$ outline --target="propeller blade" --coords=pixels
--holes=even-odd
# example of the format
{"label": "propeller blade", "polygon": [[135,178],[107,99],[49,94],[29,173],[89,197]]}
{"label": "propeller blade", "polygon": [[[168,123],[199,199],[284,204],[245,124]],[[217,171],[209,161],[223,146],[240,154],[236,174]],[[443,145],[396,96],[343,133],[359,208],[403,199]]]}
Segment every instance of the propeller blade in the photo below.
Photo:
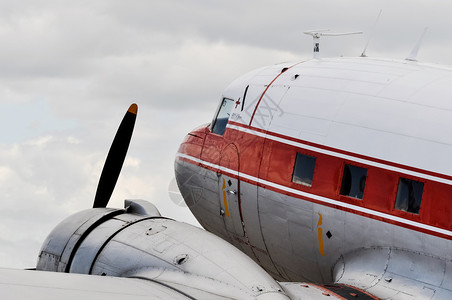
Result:
{"label": "propeller blade", "polygon": [[137,114],[138,107],[134,102],[129,108],[124,117],[119,127],[111,146],[104,165],[98,185],[94,201],[93,208],[106,207],[113,191],[117,181],[126,156],[132,135]]}

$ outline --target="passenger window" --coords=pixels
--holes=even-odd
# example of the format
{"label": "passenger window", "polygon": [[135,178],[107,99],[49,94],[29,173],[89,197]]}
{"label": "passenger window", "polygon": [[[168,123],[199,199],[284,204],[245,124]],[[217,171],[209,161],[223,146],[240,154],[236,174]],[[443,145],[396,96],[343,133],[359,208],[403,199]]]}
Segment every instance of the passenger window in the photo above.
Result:
{"label": "passenger window", "polygon": [[423,191],[424,183],[417,181],[404,178],[399,178],[399,182],[398,187],[396,199],[395,208],[402,211],[409,212],[415,214],[419,214],[419,210],[420,208]]}
{"label": "passenger window", "polygon": [[212,127],[212,132],[216,134],[223,135],[230,115],[234,102],[232,99],[224,98],[222,101],[222,103]]}
{"label": "passenger window", "polygon": [[292,182],[306,186],[312,187],[313,176],[315,167],[316,159],[315,157],[310,156],[299,153],[297,153],[294,169],[292,180]]}
{"label": "passenger window", "polygon": [[340,194],[346,196],[359,199],[362,199],[363,197],[365,186],[367,175],[367,169],[351,165],[345,164],[341,187]]}

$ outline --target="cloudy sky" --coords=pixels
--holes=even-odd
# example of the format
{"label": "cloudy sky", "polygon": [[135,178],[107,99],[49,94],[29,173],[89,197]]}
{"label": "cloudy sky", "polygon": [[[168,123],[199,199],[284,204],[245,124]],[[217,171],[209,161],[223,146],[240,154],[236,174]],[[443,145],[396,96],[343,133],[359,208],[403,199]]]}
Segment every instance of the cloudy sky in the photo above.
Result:
{"label": "cloudy sky", "polygon": [[155,203],[163,215],[191,223],[195,222],[187,208],[175,204],[168,192],[173,177],[173,162],[179,143],[188,131],[200,124],[209,122],[220,99],[222,90],[235,78],[252,69],[285,61],[297,61],[311,58],[312,39],[302,34],[305,30],[329,28],[338,32],[362,30],[365,35],[325,39],[322,44],[322,56],[358,56],[362,51],[379,11],[383,11],[366,53],[370,56],[405,59],[425,27],[430,27],[418,56],[420,61],[452,65],[451,1],[440,1],[306,0],[253,0],[247,1],[177,0],[148,0],[12,1],[0,0],[0,266],[21,268],[34,267],[42,241],[57,223],[74,212],[91,207],[102,165],[118,125],[131,102],[139,103],[139,113],[128,157],[109,206],[122,207],[124,198],[146,199]]}

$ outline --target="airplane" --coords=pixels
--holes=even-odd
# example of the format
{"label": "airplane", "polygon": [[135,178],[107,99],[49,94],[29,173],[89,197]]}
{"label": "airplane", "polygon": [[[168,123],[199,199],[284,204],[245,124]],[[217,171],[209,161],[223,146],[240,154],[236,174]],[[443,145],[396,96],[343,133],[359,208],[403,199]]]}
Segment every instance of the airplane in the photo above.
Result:
{"label": "airplane", "polygon": [[411,54],[409,59],[401,61],[363,57],[347,58],[314,59],[296,63],[284,63],[255,70],[234,81],[224,92],[213,121],[190,132],[178,151],[176,162],[176,175],[181,192],[193,214],[204,228],[239,248],[279,281],[295,281],[326,284],[335,288],[352,287],[375,297],[385,299],[452,299],[452,220],[451,216],[452,168],[449,157],[452,150],[452,68],[418,63]]}
{"label": "airplane", "polygon": [[452,191],[452,168],[447,158],[452,149],[452,100],[452,67],[419,63],[415,59],[395,60],[362,57],[317,58],[294,63],[284,63],[261,68],[236,79],[224,90],[212,121],[189,132],[181,144],[175,159],[175,173],[180,191],[188,207],[205,230],[163,217],[152,203],[142,200],[125,200],[124,209],[106,208],[120,171],[130,142],[138,107],[132,104],[120,125],[106,160],[92,208],[76,213],[58,224],[44,241],[34,270],[0,269],[0,288],[3,299],[43,298],[50,299],[76,299],[83,297],[96,299],[452,299],[452,237],[449,199]]}

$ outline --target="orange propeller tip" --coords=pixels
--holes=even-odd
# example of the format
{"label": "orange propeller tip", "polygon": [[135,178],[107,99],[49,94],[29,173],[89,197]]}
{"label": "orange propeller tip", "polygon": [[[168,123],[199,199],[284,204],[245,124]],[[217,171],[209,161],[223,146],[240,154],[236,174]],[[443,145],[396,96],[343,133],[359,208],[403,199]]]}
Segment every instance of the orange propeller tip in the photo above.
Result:
{"label": "orange propeller tip", "polygon": [[131,104],[128,110],[128,112],[132,113],[136,115],[138,110],[138,108],[137,104],[133,103],[132,106]]}

